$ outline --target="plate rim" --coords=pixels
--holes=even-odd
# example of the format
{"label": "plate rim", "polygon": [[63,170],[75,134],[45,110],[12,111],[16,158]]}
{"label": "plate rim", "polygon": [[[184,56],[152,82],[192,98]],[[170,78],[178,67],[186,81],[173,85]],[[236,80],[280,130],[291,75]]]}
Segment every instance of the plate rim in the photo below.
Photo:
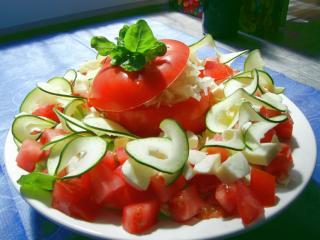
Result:
{"label": "plate rim", "polygon": [[[11,184],[12,184],[19,195],[34,209],[44,217],[57,224],[68,228],[78,233],[92,237],[119,239],[132,239],[133,236],[136,239],[158,239],[161,235],[161,231],[164,229],[156,228],[150,234],[136,235],[131,234],[124,231],[121,225],[113,225],[117,228],[122,230],[122,237],[116,234],[110,235],[104,235],[105,233],[95,231],[89,228],[82,228],[81,223],[85,225],[97,224],[95,223],[91,223],[68,216],[61,212],[45,205],[41,202],[36,200],[27,198],[21,195],[19,189],[19,185],[15,182],[16,178],[13,171],[15,165],[15,167],[18,172],[27,173],[21,169],[15,164],[9,164],[12,162],[17,163],[11,160],[16,157],[15,155],[10,157],[10,144],[15,146],[12,136],[11,129],[9,129],[6,137],[4,149],[4,158],[5,168]],[[261,219],[250,226],[244,227],[239,219],[226,220],[227,223],[239,225],[239,221],[241,225],[229,231],[214,235],[207,235],[182,237],[182,238],[175,236],[171,239],[187,239],[191,237],[194,239],[215,239],[229,236],[233,236],[251,230],[260,226],[269,221],[285,210],[303,191],[309,182],[316,167],[317,153],[317,145],[315,135],[310,123],[302,111],[286,96],[282,95],[284,102],[288,107],[290,113],[297,116],[293,118],[295,126],[303,123],[304,132],[312,138],[307,140],[313,151],[308,153],[311,157],[312,161],[308,167],[312,170],[307,172],[306,178],[293,190],[293,194],[283,207],[278,204],[272,208],[276,209],[275,212],[266,217]],[[298,115],[300,119],[299,123],[296,123],[295,119]],[[52,209],[47,212],[42,210],[44,208]],[[294,127],[294,133],[296,133],[298,129]],[[297,158],[293,160],[296,166]],[[207,220],[201,220],[200,222],[213,220],[211,219]],[[58,220],[62,218],[65,218],[62,222]],[[179,224],[179,227],[186,225]],[[265,208],[266,211],[271,208]]]}

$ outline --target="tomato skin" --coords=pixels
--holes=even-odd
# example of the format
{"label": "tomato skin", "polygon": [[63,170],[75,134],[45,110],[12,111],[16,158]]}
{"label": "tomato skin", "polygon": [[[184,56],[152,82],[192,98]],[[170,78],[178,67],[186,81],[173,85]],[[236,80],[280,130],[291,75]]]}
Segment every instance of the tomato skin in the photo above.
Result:
{"label": "tomato skin", "polygon": [[170,199],[168,203],[171,216],[175,221],[182,222],[186,221],[197,215],[200,212],[203,205],[203,202],[200,197],[195,187],[196,186],[191,186],[187,188],[178,193],[171,199]]}
{"label": "tomato skin", "polygon": [[160,40],[167,45],[167,51],[165,55],[157,58],[145,66],[142,70],[135,72],[127,72],[119,66],[111,66],[109,57],[106,61],[101,70],[95,78],[91,87],[88,100],[90,105],[91,105],[102,111],[108,111],[119,112],[140,106],[149,100],[158,95],[177,79],[177,78],[183,71],[189,58],[189,47],[183,43],[175,40],[163,39],[165,40]]}
{"label": "tomato skin", "polygon": [[218,202],[222,207],[228,214],[235,214],[237,209],[236,206],[237,206],[236,191],[236,186],[233,184],[229,184],[221,183],[217,188],[215,193],[215,197]]}
{"label": "tomato skin", "polygon": [[62,129],[45,129],[41,135],[40,139],[40,143],[45,144],[48,142],[53,141],[51,140],[57,136],[59,136],[67,134],[67,131],[66,131]]}
{"label": "tomato skin", "polygon": [[267,172],[277,177],[288,176],[288,173],[293,164],[290,145],[285,143],[281,143],[281,151],[279,152],[265,169]]}
{"label": "tomato skin", "polygon": [[60,111],[63,111],[63,108],[56,104],[49,104],[51,105],[47,105],[41,106],[34,110],[32,113],[34,115],[45,117],[46,117],[53,120],[57,122],[60,122],[59,118],[53,110],[54,109],[56,109]]}
{"label": "tomato skin", "polygon": [[238,212],[244,224],[247,225],[255,221],[264,214],[264,209],[262,205],[252,192],[248,186],[243,182],[243,181],[239,180],[235,182],[236,189],[237,209]]}
{"label": "tomato skin", "polygon": [[158,106],[160,107],[152,106],[146,107],[144,106],[129,110],[121,112],[106,112],[106,117],[119,123],[133,133],[137,135],[145,137],[158,135],[160,132],[159,124],[163,119],[170,118],[176,120],[185,130],[189,130],[196,133],[199,133],[205,129],[205,116],[207,112],[210,107],[210,94],[206,95],[202,94],[202,97],[200,101],[193,98],[190,98],[182,102],[177,103],[171,106]]}
{"label": "tomato skin", "polygon": [[182,190],[186,183],[186,182],[185,178],[181,175],[173,184],[169,185],[167,185],[164,178],[160,175],[156,175],[154,176],[153,176],[150,183],[150,187],[157,197],[161,203],[166,203],[173,196],[178,192]]}
{"label": "tomato skin", "polygon": [[189,183],[192,187],[194,185],[198,192],[201,193],[214,193],[214,192],[216,188],[221,182],[215,175],[197,174],[199,175],[195,175],[189,182]]}
{"label": "tomato skin", "polygon": [[100,208],[91,198],[90,191],[90,186],[88,180],[88,175],[84,174],[79,178],[75,178],[68,180],[60,181],[56,181],[53,191],[52,200],[52,207],[57,209],[72,217],[83,219],[87,221],[94,221],[99,214]]}
{"label": "tomato skin", "polygon": [[271,206],[275,205],[276,201],[276,194],[275,196],[276,188],[276,181],[274,176],[264,171],[254,167],[252,167],[251,170],[250,184],[250,188],[255,195],[263,206]]}
{"label": "tomato skin", "polygon": [[220,84],[221,82],[234,74],[234,72],[232,68],[225,64],[219,63],[217,59],[209,58],[205,60],[205,64],[203,73],[201,73],[205,76],[209,76],[212,77],[217,84]]}
{"label": "tomato skin", "polygon": [[21,168],[29,172],[32,172],[35,168],[36,163],[47,157],[47,152],[42,150],[41,151],[42,144],[34,140],[26,139],[28,140],[24,140],[22,144],[16,159],[17,165]]}
{"label": "tomato skin", "polygon": [[128,232],[133,234],[137,234],[142,233],[149,229],[157,223],[157,217],[160,210],[160,206],[158,202],[155,200],[149,200],[151,201],[147,201],[139,203],[127,205],[123,210],[122,215],[122,224],[124,229]]}

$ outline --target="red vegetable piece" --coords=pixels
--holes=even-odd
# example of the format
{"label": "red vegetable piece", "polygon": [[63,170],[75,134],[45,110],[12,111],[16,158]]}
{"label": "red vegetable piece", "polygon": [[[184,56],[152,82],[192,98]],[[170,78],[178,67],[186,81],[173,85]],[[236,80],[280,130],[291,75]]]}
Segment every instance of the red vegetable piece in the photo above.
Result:
{"label": "red vegetable piece", "polygon": [[47,105],[41,106],[34,110],[32,113],[34,115],[45,117],[46,117],[53,120],[57,122],[61,122],[60,121],[58,117],[53,110],[54,109],[56,109],[60,111],[63,111],[63,108],[56,104],[49,104],[51,105]]}
{"label": "red vegetable piece", "polygon": [[215,193],[215,197],[218,202],[222,207],[228,214],[235,214],[237,211],[237,201],[236,194],[237,194],[236,190],[236,186],[233,184],[227,184],[221,183],[217,188]]}

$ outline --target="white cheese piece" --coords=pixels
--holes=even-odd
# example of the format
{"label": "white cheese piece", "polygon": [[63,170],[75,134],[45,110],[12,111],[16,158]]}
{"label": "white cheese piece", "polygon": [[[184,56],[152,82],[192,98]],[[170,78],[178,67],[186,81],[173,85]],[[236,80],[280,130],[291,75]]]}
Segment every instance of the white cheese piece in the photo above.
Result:
{"label": "white cheese piece", "polygon": [[141,164],[130,158],[123,164],[121,169],[124,176],[128,182],[129,183],[134,187],[141,190],[146,190],[148,187],[152,176],[156,174],[155,170],[147,166]]}
{"label": "white cheese piece", "polygon": [[189,154],[188,161],[190,164],[195,165],[200,162],[205,158],[206,158],[207,154],[208,153],[196,150],[191,150],[193,149],[189,150]]}
{"label": "white cheese piece", "polygon": [[215,174],[222,182],[226,183],[230,183],[242,178],[247,175],[250,171],[249,165],[245,156],[240,152],[237,153],[231,156],[218,167]]}
{"label": "white cheese piece", "polygon": [[247,148],[243,151],[243,153],[247,159],[249,163],[257,165],[261,165],[265,166],[269,165],[269,164],[279,151],[281,148],[279,143],[262,143],[259,147],[253,150],[253,151]]}
{"label": "white cheese piece", "polygon": [[221,160],[220,154],[214,154],[210,155],[207,155],[203,160],[196,164],[195,165],[193,169],[196,173],[205,174],[214,174],[220,165]]}
{"label": "white cheese piece", "polygon": [[185,166],[184,165],[183,174],[184,176],[187,181],[193,178],[196,174],[191,165],[187,162]]}

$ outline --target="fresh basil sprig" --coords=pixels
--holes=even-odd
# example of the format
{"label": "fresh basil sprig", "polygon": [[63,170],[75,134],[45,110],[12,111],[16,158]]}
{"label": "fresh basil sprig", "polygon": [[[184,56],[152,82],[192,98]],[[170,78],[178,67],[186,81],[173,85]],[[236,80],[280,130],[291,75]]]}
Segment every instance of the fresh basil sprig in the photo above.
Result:
{"label": "fresh basil sprig", "polygon": [[117,40],[117,44],[110,41],[106,38],[102,36],[96,36],[91,39],[91,47],[96,49],[100,55],[106,56],[109,55],[112,65],[117,65],[121,66],[124,70],[129,71],[138,71],[142,69],[146,64],[153,60],[158,56],[163,56],[167,50],[166,45],[162,42],[157,40],[154,36],[151,29],[148,25],[146,21],[142,20],[138,20],[135,24],[130,25],[124,25],[120,31]]}

